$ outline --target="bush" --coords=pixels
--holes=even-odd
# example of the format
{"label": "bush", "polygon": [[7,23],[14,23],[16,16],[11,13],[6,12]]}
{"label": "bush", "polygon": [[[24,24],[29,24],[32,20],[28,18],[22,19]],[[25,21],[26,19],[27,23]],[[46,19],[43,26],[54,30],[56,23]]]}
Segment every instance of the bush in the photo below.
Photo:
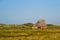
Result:
{"label": "bush", "polygon": [[31,27],[35,24],[31,23],[26,23],[22,25],[28,26],[32,26]]}
{"label": "bush", "polygon": [[47,26],[55,26],[52,24],[47,24]]}

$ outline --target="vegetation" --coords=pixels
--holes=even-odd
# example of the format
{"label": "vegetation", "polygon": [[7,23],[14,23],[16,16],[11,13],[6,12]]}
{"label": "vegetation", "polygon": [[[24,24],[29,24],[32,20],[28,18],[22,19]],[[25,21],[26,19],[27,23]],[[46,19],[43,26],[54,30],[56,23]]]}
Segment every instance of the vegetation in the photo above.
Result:
{"label": "vegetation", "polygon": [[47,24],[48,28],[48,29],[43,30],[39,29],[34,29],[30,28],[35,24],[31,23],[26,23],[24,24],[0,24],[0,40],[60,40],[60,26],[49,24]]}

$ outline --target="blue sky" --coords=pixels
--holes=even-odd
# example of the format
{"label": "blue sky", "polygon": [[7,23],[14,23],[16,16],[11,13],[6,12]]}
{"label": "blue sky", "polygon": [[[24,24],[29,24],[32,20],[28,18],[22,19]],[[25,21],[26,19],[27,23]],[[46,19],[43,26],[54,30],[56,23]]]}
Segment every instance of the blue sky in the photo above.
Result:
{"label": "blue sky", "polygon": [[46,21],[46,23],[56,24],[60,24],[60,0],[0,0],[0,23],[13,24],[19,24],[29,22],[35,23],[37,20],[41,19],[45,19]]}

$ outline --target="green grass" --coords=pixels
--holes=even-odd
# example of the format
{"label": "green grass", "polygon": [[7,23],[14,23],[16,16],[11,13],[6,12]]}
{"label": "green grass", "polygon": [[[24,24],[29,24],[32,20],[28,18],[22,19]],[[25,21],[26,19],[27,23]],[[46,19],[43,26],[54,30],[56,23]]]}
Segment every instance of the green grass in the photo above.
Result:
{"label": "green grass", "polygon": [[31,29],[31,28],[33,24],[29,23],[27,24],[22,25],[24,24],[21,25],[21,24],[18,25],[17,23],[16,25],[14,24],[9,25],[5,24],[0,24],[0,40],[60,40],[60,26],[54,25],[50,25],[49,23],[48,27],[49,28],[45,30],[37,29],[33,29],[35,30]]}
{"label": "green grass", "polygon": [[53,29],[55,30],[51,29],[44,30],[36,29],[37,30],[29,29],[10,29],[8,30],[0,30],[0,40],[60,40],[60,30],[58,29]]}

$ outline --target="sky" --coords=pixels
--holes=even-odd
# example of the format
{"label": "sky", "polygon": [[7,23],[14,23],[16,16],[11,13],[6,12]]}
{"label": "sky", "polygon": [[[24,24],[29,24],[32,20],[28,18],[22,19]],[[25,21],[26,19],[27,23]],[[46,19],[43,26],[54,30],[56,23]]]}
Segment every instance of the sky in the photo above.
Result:
{"label": "sky", "polygon": [[37,20],[41,19],[45,19],[47,24],[60,24],[60,0],[0,0],[0,23],[9,24],[19,24],[31,22],[32,23],[36,23]]}

